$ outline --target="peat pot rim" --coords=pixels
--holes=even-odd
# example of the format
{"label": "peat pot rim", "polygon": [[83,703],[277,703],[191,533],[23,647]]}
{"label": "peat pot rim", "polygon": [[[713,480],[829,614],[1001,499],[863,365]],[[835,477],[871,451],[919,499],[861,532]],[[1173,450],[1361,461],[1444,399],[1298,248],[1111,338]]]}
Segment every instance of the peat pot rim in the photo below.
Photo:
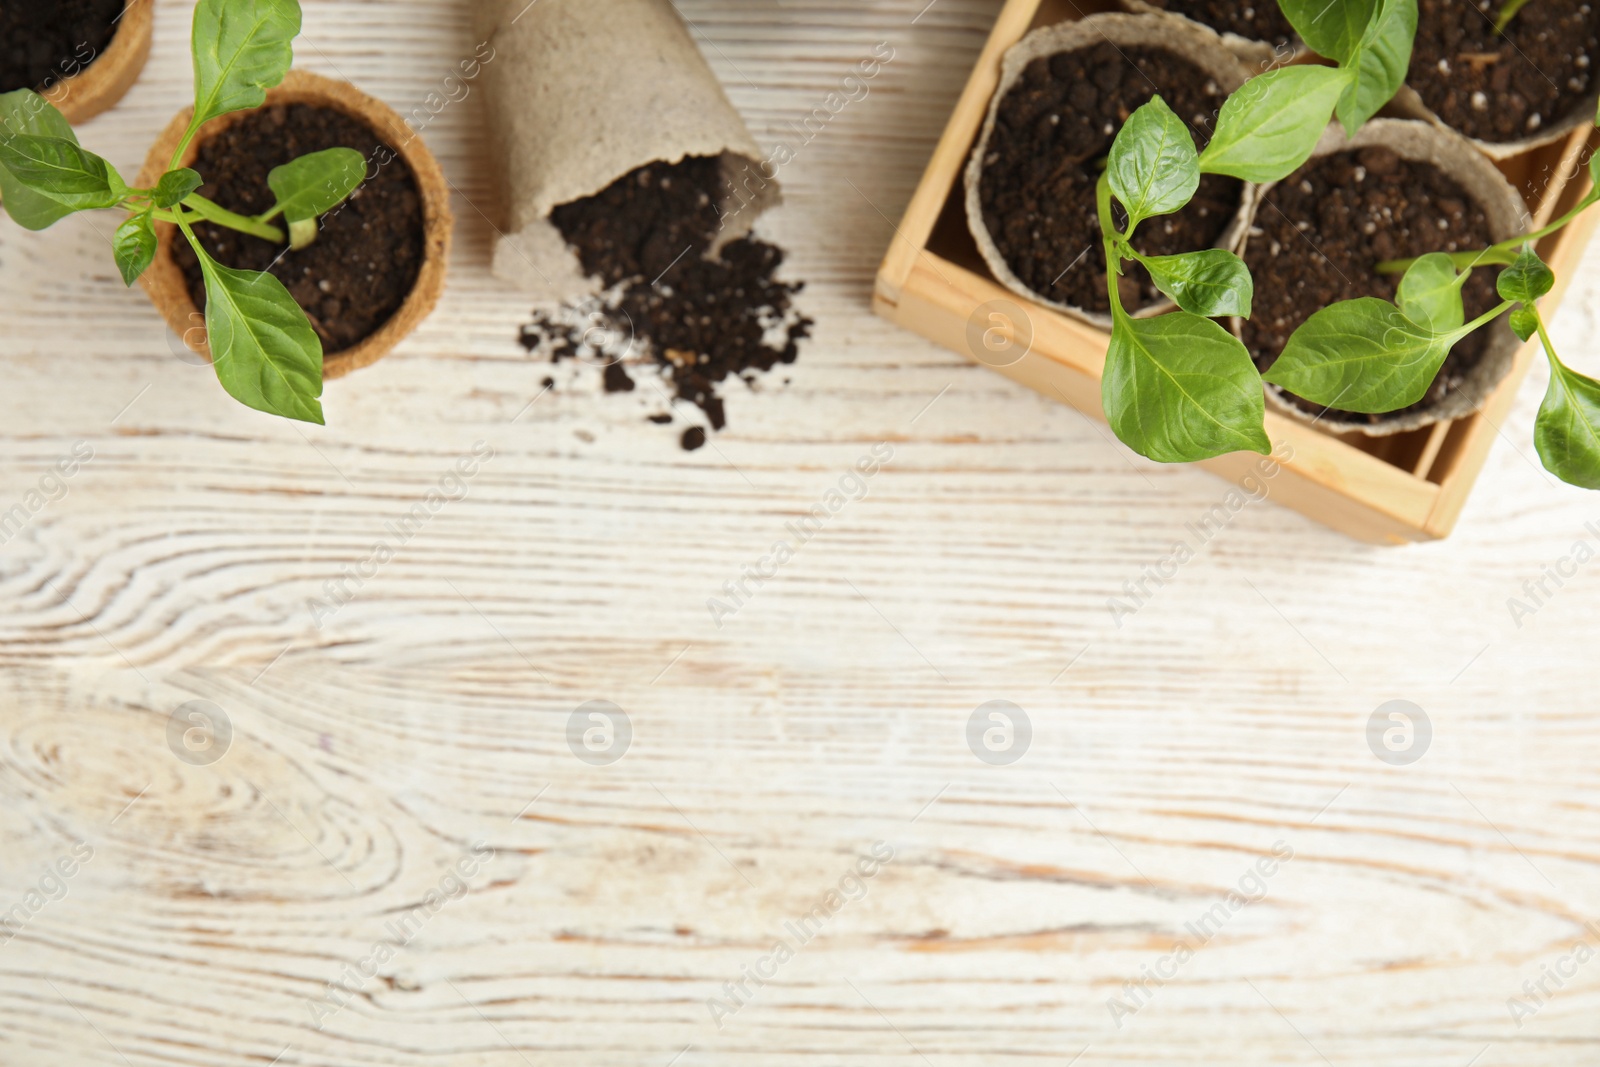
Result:
{"label": "peat pot rim", "polygon": [[[1252,38],[1230,31],[1213,31],[1217,32],[1223,45],[1257,74],[1291,63],[1309,54],[1309,50],[1296,34],[1285,53],[1280,54],[1272,43],[1258,38]],[[1153,5],[1145,0],[1121,0],[1124,9],[1137,14],[1156,14],[1183,19],[1210,30],[1196,20]],[[1263,0],[1273,3],[1277,0]]]}
{"label": "peat pot rim", "polygon": [[[1404,160],[1431,164],[1451,178],[1486,214],[1493,242],[1508,240],[1526,232],[1531,220],[1523,198],[1499,170],[1469,139],[1451,130],[1416,120],[1379,118],[1369,121],[1350,139],[1336,121],[1327,128],[1310,160],[1373,146],[1386,147]],[[1265,383],[1268,402],[1280,413],[1333,434],[1354,433],[1377,437],[1412,431],[1438,422],[1463,418],[1477,412],[1511,371],[1520,343],[1503,315],[1484,329],[1488,337],[1484,354],[1460,387],[1430,406],[1375,423],[1313,415],[1286,399],[1280,386]],[[1255,213],[1278,182],[1260,185],[1251,201],[1252,216],[1237,250],[1242,257],[1247,249]]]}
{"label": "peat pot rim", "polygon": [[[453,223],[447,182],[433,154],[395,111],[349,83],[300,70],[291,70],[280,85],[268,91],[264,106],[303,103],[335,109],[364,122],[409,165],[416,179],[423,212],[424,258],[416,282],[400,308],[374,333],[349,349],[323,356],[323,380],[335,379],[382,359],[434,309],[443,293]],[[184,278],[171,254],[178,227],[168,223],[157,223],[158,254],[139,281],[168,324],[190,349],[210,359],[209,346],[204,342],[203,315],[190,298]],[[192,107],[175,116],[152,148],[136,183],[141,187],[153,186],[164,172],[191,119]],[[260,109],[254,109],[221,116],[204,125],[181,159],[179,165],[191,165],[203,141]]]}
{"label": "peat pot rim", "polygon": [[1579,128],[1592,124],[1600,104],[1600,78],[1597,84],[1578,104],[1572,113],[1546,126],[1542,126],[1537,134],[1514,141],[1504,142],[1490,142],[1471,137],[1449,125],[1428,106],[1417,91],[1408,84],[1401,87],[1391,104],[1396,113],[1421,121],[1466,140],[1479,151],[1493,160],[1505,160],[1566,138]]}
{"label": "peat pot rim", "polygon": [[138,79],[148,59],[152,45],[154,0],[128,0],[108,46],[86,66],[76,73],[55,83],[41,95],[59,110],[71,125],[76,126],[107,110],[120,101]]}
{"label": "peat pot rim", "polygon": [[[1104,13],[1042,27],[1029,33],[1004,54],[999,83],[990,101],[983,128],[964,170],[965,210],[968,227],[988,268],[1005,288],[1035,303],[1065,313],[1109,332],[1113,317],[1053,300],[1031,290],[1009,267],[983,221],[980,193],[983,165],[1002,101],[1034,58],[1081,50],[1107,40],[1117,47],[1157,47],[1189,61],[1212,77],[1228,95],[1249,79],[1249,69],[1223,45],[1221,37],[1210,29],[1183,17],[1162,13],[1144,14]],[[1244,182],[1239,210],[1214,247],[1236,247],[1252,215],[1251,185]],[[1164,298],[1134,313],[1142,319],[1172,310],[1176,305]]]}

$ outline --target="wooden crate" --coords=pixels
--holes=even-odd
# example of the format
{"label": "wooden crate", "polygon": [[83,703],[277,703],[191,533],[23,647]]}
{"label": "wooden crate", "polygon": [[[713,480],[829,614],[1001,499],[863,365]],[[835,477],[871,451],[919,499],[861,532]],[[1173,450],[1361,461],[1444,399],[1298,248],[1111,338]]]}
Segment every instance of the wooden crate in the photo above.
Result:
{"label": "wooden crate", "polygon": [[[983,262],[967,226],[961,177],[998,83],[1003,53],[1031,29],[1114,8],[1107,0],[1008,0],[1004,7],[910,204],[877,276],[873,304],[877,314],[976,360],[968,329],[985,303],[1003,299],[1025,310],[1032,332],[1032,348],[1017,364],[993,368],[1049,396],[1102,419],[1100,383],[1109,334],[1016,294],[999,284]],[[1442,538],[1449,535],[1533,360],[1540,357],[1536,340],[1521,348],[1512,371],[1478,414],[1387,438],[1331,434],[1267,410],[1266,428],[1283,462],[1270,492],[1275,500],[1358,539],[1389,545]],[[1564,141],[1500,162],[1501,171],[1522,190],[1539,226],[1570,207],[1588,188],[1586,161],[1595,132],[1585,128]],[[1593,210],[1538,246],[1560,281],[1540,307],[1552,314],[1598,221]],[[1239,480],[1262,460],[1253,453],[1237,453],[1201,465],[1229,480]]]}

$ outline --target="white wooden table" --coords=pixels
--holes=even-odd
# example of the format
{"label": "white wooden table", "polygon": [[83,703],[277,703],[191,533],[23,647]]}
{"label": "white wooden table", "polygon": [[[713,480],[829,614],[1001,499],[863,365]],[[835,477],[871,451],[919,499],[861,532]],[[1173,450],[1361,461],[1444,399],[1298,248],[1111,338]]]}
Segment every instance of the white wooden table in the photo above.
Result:
{"label": "white wooden table", "polygon": [[[1592,1065],[1600,1061],[1600,962],[1567,958],[1600,914],[1596,572],[1588,563],[1518,626],[1506,604],[1583,539],[1600,546],[1600,497],[1553,485],[1530,460],[1537,371],[1452,541],[1402,550],[1357,545],[1269,502],[1249,506],[1119,628],[1107,606],[1227,491],[1209,474],[1142,463],[1082,417],[870,317],[872,272],[998,6],[990,0],[682,0],[700,42],[760,141],[774,143],[883,40],[896,52],[881,76],[783,171],[788,201],[761,229],[788,247],[818,333],[792,371],[730,392],[731,429],[691,455],[644,418],[644,399],[566,389],[535,399],[548,369],[515,344],[529,303],[488,275],[479,99],[448,108],[425,133],[460,192],[452,285],[439,312],[387,361],[328,388],[326,430],[273,421],[229,402],[208,370],[175,358],[156,313],[115,279],[102,219],[74,219],[41,237],[0,226],[1,511],[21,502],[79,441],[94,454],[0,549],[0,910],[0,1063],[8,1067],[555,1065],[1085,1064]],[[474,44],[456,3],[312,0],[298,60],[410,110]],[[128,173],[188,91],[185,0],[160,0],[152,65],[125,103],[82,134]],[[719,629],[706,605],[880,442],[894,458]],[[494,458],[319,629],[308,606],[481,440]],[[1434,735],[1420,762],[1391,767],[1368,749],[1368,717],[1391,699],[1424,707]],[[997,699],[1026,709],[1032,745],[1008,767],[980,762],[965,739],[973,709]],[[595,699],[626,709],[632,743],[618,763],[592,766],[568,748],[571,712]],[[222,709],[233,735],[220,761],[182,762],[168,742],[171,717],[192,700]],[[1577,365],[1595,373],[1600,260],[1593,257],[1554,329]],[[830,914],[827,895],[877,843],[893,856]],[[1294,853],[1235,914],[1226,898],[1273,848]],[[774,969],[772,946],[820,904],[815,936]],[[1538,1011],[1515,1022],[1508,997]]]}

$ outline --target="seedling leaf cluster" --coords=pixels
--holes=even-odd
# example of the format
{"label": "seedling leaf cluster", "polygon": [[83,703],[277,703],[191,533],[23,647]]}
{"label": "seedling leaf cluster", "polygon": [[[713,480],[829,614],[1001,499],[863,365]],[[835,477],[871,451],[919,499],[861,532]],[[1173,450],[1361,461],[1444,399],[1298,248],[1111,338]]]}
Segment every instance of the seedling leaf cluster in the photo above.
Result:
{"label": "seedling leaf cluster", "polygon": [[[1344,301],[1317,312],[1296,331],[1265,379],[1316,403],[1379,414],[1409,406],[1422,399],[1453,344],[1508,312],[1510,328],[1525,342],[1537,334],[1550,366],[1551,382],[1534,424],[1535,447],[1548,470],[1564,481],[1583,488],[1600,489],[1600,384],[1568,367],[1555,351],[1537,302],[1555,287],[1555,275],[1534,250],[1534,242],[1558,231],[1600,200],[1600,156],[1590,159],[1591,189],[1573,208],[1547,226],[1477,251],[1441,253],[1375,265],[1380,272],[1403,272],[1395,305],[1381,300]],[[1503,303],[1471,322],[1464,322],[1461,289],[1474,270],[1500,268],[1495,288]]]}
{"label": "seedling leaf cluster", "polygon": [[[1566,367],[1555,354],[1536,303],[1555,285],[1553,275],[1532,250],[1534,241],[1555,232],[1600,199],[1600,159],[1590,162],[1596,186],[1580,204],[1548,226],[1480,251],[1429,256],[1375,265],[1379,271],[1402,273],[1395,303],[1367,297],[1318,310],[1297,330],[1268,374],[1260,376],[1243,344],[1213,319],[1250,316],[1254,283],[1243,260],[1222,248],[1155,257],[1137,251],[1137,230],[1147,219],[1179,211],[1193,198],[1203,174],[1225,175],[1256,183],[1280,182],[1309,159],[1333,116],[1352,135],[1403,86],[1417,25],[1417,0],[1280,0],[1280,7],[1308,46],[1337,65],[1289,65],[1253,78],[1226,99],[1204,151],[1198,151],[1187,124],[1157,95],[1128,118],[1115,139],[1097,187],[1097,209],[1104,244],[1113,328],[1102,380],[1102,406],[1117,437],[1137,452],[1159,462],[1199,461],[1234,451],[1271,452],[1264,426],[1263,379],[1325,407],[1368,413],[1389,413],[1422,401],[1454,344],[1508,312],[1512,328],[1525,340],[1537,333],[1551,362],[1552,381],[1535,429],[1536,446],[1548,469],[1571,484],[1600,489],[1600,384]],[[1149,318],[1134,317],[1121,303],[1117,279],[1127,261],[1140,263],[1179,310]],[[1461,289],[1473,270],[1501,265],[1499,306],[1469,322],[1465,316]],[[1113,204],[1121,206],[1126,228],[1118,229]]]}
{"label": "seedling leaf cluster", "polygon": [[196,237],[193,226],[202,221],[300,250],[316,240],[319,218],[348,198],[366,176],[366,160],[352,148],[337,148],[305,155],[271,171],[267,182],[277,202],[257,217],[241,216],[198,194],[205,177],[179,164],[203,126],[216,117],[263,106],[268,90],[281,83],[293,63],[292,43],[302,27],[298,0],[199,0],[192,22],[195,110],[165,172],[151,188],[131,188],[108,161],[81,146],[71,126],[56,108],[30,89],[0,95],[0,197],[10,218],[27,230],[42,230],[77,212],[112,209],[127,213],[112,238],[112,255],[125,283],[131,286],[152,265],[158,249],[155,222],[175,224],[198,257],[206,289],[205,325],[214,368],[225,391],[251,408],[302,421],[322,424],[322,346],[307,318],[280,281],[270,273],[237,271],[214,260]]}

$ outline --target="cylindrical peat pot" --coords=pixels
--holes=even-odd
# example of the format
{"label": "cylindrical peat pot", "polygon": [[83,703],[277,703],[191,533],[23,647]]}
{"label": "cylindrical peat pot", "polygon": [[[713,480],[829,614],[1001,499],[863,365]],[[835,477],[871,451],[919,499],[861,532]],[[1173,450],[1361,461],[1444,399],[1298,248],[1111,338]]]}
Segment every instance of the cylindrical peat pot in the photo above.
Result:
{"label": "cylindrical peat pot", "polygon": [[[1283,181],[1255,191],[1252,222],[1241,251],[1256,283],[1251,319],[1235,324],[1255,363],[1263,371],[1270,367],[1295,329],[1318,310],[1338,301],[1366,297],[1394,300],[1400,276],[1379,274],[1373,269],[1379,262],[1438,252],[1473,251],[1526,232],[1527,212],[1521,197],[1497,168],[1463,137],[1418,121],[1377,119],[1347,141],[1341,126],[1330,126],[1311,159]],[[1268,384],[1267,398],[1278,410],[1329,431],[1387,436],[1475,412],[1509,371],[1519,343],[1503,317],[1456,344],[1424,400],[1400,411],[1374,415],[1326,409]],[[1468,320],[1498,306],[1494,268],[1477,269],[1462,290]]]}
{"label": "cylindrical peat pot", "polygon": [[[431,312],[443,291],[452,227],[448,184],[433,155],[396,112],[347,83],[293,70],[280,85],[269,92],[263,108],[223,116],[205,125],[180,161],[207,179],[199,192],[240,215],[259,215],[275,202],[266,180],[269,169],[305,154],[334,147],[351,147],[367,158],[367,177],[350,199],[323,217],[316,242],[299,251],[286,251],[282,245],[203,223],[192,227],[215,260],[240,270],[272,270],[306,313],[324,348],[324,379],[336,378],[381,359]],[[204,328],[204,287],[197,258],[175,226],[158,223],[159,253],[140,281],[170,326],[192,350],[209,357]],[[180,141],[192,112],[177,114],[152,149],[137,182],[154,186]]]}
{"label": "cylindrical peat pot", "polygon": [[1406,85],[1394,99],[1397,111],[1460,132],[1495,159],[1505,158],[1558,139],[1594,121],[1600,98],[1600,4],[1567,0],[1536,0],[1520,8],[1501,34],[1494,28],[1505,0],[1419,0],[1419,23]]}
{"label": "cylindrical peat pot", "polygon": [[[1095,191],[1100,168],[1125,117],[1157,93],[1206,142],[1222,103],[1250,74],[1213,31],[1177,16],[1106,14],[1036,29],[1006,53],[999,85],[964,176],[968,225],[989,268],[1003,284],[1022,296],[1108,329],[1111,323]],[[1142,252],[1154,256],[1235,244],[1248,216],[1245,184],[1230,177],[1205,175],[1193,200],[1181,212],[1144,221],[1134,239]],[[1141,266],[1127,263],[1119,291],[1125,309],[1151,314],[1171,308]]]}
{"label": "cylindrical peat pot", "polygon": [[0,94],[26,88],[41,92],[74,126],[115,105],[137,80],[151,49],[154,0],[61,0],[10,0],[0,4]]}
{"label": "cylindrical peat pot", "polygon": [[1211,29],[1220,35],[1225,45],[1257,73],[1290,60],[1305,52],[1305,47],[1275,0],[1129,0],[1122,0],[1123,6],[1133,13],[1164,12],[1187,18]]}

